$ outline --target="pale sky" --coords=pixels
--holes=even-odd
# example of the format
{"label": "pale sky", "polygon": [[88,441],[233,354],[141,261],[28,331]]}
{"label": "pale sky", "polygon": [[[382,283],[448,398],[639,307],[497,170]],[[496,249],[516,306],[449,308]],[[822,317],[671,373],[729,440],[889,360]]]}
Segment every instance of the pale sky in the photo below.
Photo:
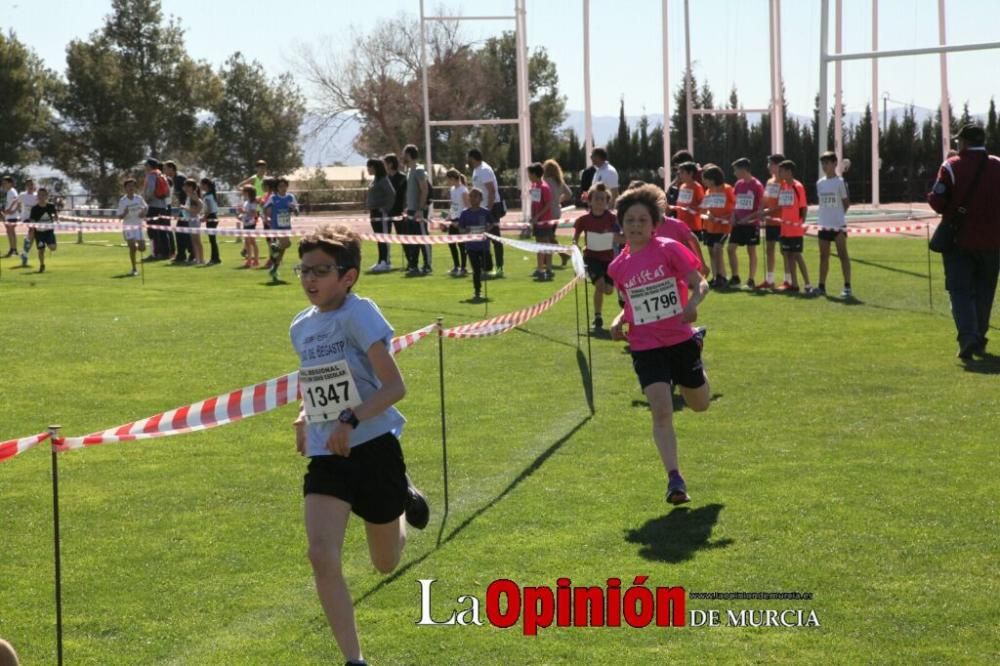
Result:
{"label": "pale sky", "polygon": [[[381,0],[375,4],[350,0],[260,2],[253,0],[210,0],[204,3],[163,0],[165,14],[182,15],[189,54],[217,66],[238,49],[274,72],[290,69],[291,56],[297,43],[346,48],[348,28],[370,29],[378,18],[404,13],[419,14],[419,0]],[[662,112],[661,4],[659,0],[592,0],[591,19],[593,114],[616,116],[621,95],[630,115]],[[735,83],[745,107],[765,107],[769,93],[767,37],[767,0],[691,0],[692,59],[699,82],[707,77],[719,100]],[[41,4],[18,0],[0,0],[0,9],[5,31],[10,27],[54,69],[63,70],[65,43],[99,28],[111,4],[100,0],[54,0]],[[527,0],[528,47],[545,46],[557,66],[568,109],[583,110],[582,33],[582,0]],[[783,73],[789,107],[795,114],[810,115],[818,85],[820,0],[783,0],[782,5]],[[937,0],[881,0],[879,40],[882,50],[937,45]],[[951,54],[949,58],[949,82],[956,115],[967,99],[974,113],[983,114],[1000,86],[1000,50]],[[935,109],[939,99],[938,55],[883,60],[880,66],[879,98],[886,91],[892,100]],[[950,44],[996,41],[1000,32],[1000,0],[947,0],[947,33]],[[844,0],[844,52],[871,50],[871,0]],[[858,111],[871,99],[871,65],[861,62],[844,64],[844,97],[847,111]],[[683,0],[669,0],[670,89],[678,84],[684,65]],[[452,0],[448,7],[465,15],[513,14],[513,0]],[[514,26],[512,21],[465,22],[469,36],[482,39]],[[427,2],[427,13],[437,13],[436,3]]]}

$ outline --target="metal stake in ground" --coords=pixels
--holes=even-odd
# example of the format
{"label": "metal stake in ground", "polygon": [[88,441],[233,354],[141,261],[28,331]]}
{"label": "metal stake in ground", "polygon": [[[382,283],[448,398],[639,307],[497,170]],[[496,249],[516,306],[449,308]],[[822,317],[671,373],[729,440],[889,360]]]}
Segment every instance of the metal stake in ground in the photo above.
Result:
{"label": "metal stake in ground", "polygon": [[[591,330],[589,304],[590,300],[589,296],[588,281],[585,276],[582,280],[584,284],[584,299],[586,315],[587,347],[588,373],[588,381],[591,395],[593,395],[593,373],[591,343]],[[596,411],[593,407],[591,411]]]}
{"label": "metal stake in ground", "polygon": [[440,546],[449,511],[448,468],[446,414],[444,368],[443,345],[443,317],[437,317],[437,324],[439,355],[439,386],[440,398],[443,474],[444,504],[444,511],[438,537],[438,542]]}
{"label": "metal stake in ground", "polygon": [[930,311],[933,311],[933,299],[932,278],[931,274],[932,264],[930,245],[931,234],[930,229],[930,224],[926,222],[925,227],[927,238],[927,254],[928,276],[929,304]]}
{"label": "metal stake in ground", "polygon": [[61,425],[50,425],[48,429],[52,443],[51,452],[51,465],[53,504],[54,552],[55,597],[56,609],[57,665],[62,666],[63,662],[62,600],[61,593],[61,565],[60,542],[59,504],[58,485],[58,469],[56,443]]}
{"label": "metal stake in ground", "polygon": [[576,321],[576,341],[577,349],[580,350],[580,330],[579,293],[579,279],[574,286]]}

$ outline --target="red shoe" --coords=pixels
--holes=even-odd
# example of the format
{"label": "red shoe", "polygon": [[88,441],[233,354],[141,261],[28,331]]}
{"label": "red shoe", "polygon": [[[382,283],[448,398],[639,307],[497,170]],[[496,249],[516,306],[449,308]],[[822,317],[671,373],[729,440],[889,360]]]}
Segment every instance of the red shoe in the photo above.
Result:
{"label": "red shoe", "polygon": [[777,288],[777,291],[791,293],[798,293],[800,290],[800,288],[785,281],[782,285]]}
{"label": "red shoe", "polygon": [[243,265],[244,268],[250,268],[253,264],[252,260],[250,259],[246,259]]}
{"label": "red shoe", "polygon": [[764,281],[755,287],[759,290],[772,290],[776,287],[773,282]]}

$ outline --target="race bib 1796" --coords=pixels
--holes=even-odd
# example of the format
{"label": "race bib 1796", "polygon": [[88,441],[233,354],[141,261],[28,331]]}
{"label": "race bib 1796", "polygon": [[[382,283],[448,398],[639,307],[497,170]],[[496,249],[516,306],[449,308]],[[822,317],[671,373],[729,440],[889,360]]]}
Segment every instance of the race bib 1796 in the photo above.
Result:
{"label": "race bib 1796", "polygon": [[634,325],[648,324],[678,315],[683,309],[678,291],[676,278],[670,277],[659,281],[628,289],[628,297],[633,313]]}
{"label": "race bib 1796", "polygon": [[362,401],[352,375],[346,361],[342,360],[329,364],[300,369],[299,374],[300,389],[305,409],[307,422],[311,423],[332,421],[337,419],[339,415],[344,409],[357,407]]}

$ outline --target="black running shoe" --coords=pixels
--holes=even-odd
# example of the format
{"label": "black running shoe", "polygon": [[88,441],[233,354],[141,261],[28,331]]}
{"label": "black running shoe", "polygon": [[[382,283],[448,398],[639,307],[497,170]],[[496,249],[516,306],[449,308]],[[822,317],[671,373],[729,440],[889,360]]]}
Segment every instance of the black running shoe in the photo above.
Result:
{"label": "black running shoe", "polygon": [[417,529],[423,529],[427,526],[430,516],[430,510],[425,495],[414,486],[407,475],[407,486],[408,498],[405,510],[406,520],[408,524]]}

